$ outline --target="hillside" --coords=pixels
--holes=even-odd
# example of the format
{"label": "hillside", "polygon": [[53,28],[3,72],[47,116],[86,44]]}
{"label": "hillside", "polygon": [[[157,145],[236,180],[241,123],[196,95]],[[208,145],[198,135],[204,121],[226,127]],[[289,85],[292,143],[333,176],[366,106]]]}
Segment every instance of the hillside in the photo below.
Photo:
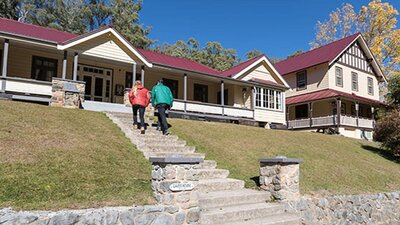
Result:
{"label": "hillside", "polygon": [[230,124],[171,119],[172,131],[192,145],[196,146],[198,152],[206,153],[207,158],[216,160],[220,168],[229,169],[233,178],[245,180],[247,187],[255,187],[254,177],[259,176],[259,165],[257,159],[282,155],[289,157],[303,158],[304,162],[301,166],[301,190],[303,194],[322,194],[337,193],[346,194],[396,190],[400,190],[400,164],[390,159],[385,152],[376,143],[337,136],[332,136],[315,133],[273,130]]}
{"label": "hillside", "polygon": [[151,168],[150,163],[144,158],[143,154],[134,148],[116,125],[111,122],[104,114],[79,110],[55,108],[31,104],[7,101],[0,101],[0,207],[12,206],[18,208],[33,209],[79,208],[114,205],[121,205],[144,204],[153,202],[150,180]]}

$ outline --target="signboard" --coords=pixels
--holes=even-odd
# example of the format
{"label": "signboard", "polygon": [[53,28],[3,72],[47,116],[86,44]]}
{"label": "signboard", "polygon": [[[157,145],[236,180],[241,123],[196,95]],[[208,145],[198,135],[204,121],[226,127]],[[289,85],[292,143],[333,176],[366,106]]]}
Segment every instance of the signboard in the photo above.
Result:
{"label": "signboard", "polygon": [[183,182],[179,183],[172,183],[169,187],[170,190],[173,191],[188,191],[193,190],[194,186],[193,183],[189,182]]}

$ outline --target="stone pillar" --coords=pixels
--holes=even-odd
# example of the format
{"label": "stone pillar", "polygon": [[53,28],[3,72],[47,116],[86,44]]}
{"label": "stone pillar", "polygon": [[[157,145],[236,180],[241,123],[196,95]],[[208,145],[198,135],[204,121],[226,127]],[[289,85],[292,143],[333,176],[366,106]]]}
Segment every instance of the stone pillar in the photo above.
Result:
{"label": "stone pillar", "polygon": [[125,88],[124,93],[124,104],[126,107],[130,107],[132,106],[129,99],[129,93],[131,89],[129,88]]}
{"label": "stone pillar", "polygon": [[56,107],[71,108],[80,108],[81,104],[84,100],[85,90],[85,82],[68,80],[57,78],[53,78],[52,83],[52,96],[50,106]]}
{"label": "stone pillar", "polygon": [[299,182],[299,174],[300,176],[299,164],[304,160],[293,158],[287,158],[283,156],[279,156],[275,158],[267,158],[259,159],[260,165],[260,176],[259,180],[261,189],[270,192],[272,197],[277,200],[294,200],[300,197]]}
{"label": "stone pillar", "polygon": [[155,196],[159,204],[175,206],[179,207],[179,213],[177,213],[180,217],[181,222],[184,216],[184,224],[190,224],[198,222],[200,214],[200,210],[198,202],[198,196],[197,185],[199,181],[198,170],[200,167],[200,163],[203,162],[203,158],[199,157],[151,157],[149,159],[152,163],[152,187]]}

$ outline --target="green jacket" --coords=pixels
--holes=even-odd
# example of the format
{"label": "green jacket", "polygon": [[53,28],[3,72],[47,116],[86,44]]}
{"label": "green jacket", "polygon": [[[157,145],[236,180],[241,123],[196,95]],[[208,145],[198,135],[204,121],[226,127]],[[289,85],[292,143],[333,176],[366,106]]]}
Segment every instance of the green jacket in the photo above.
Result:
{"label": "green jacket", "polygon": [[151,95],[153,108],[154,107],[159,104],[164,103],[170,106],[171,108],[173,105],[173,96],[170,89],[166,86],[162,84],[156,84],[152,89]]}

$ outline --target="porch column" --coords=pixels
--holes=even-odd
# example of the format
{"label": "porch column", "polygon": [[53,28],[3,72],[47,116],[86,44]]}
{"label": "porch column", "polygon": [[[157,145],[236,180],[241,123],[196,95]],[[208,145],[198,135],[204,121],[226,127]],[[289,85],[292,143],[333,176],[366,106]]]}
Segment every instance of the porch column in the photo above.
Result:
{"label": "porch column", "polygon": [[341,111],[341,100],[339,97],[336,102],[337,114],[337,122],[336,120],[337,126],[337,132],[339,132],[340,123]]}
{"label": "porch column", "polygon": [[184,91],[183,96],[184,100],[183,98],[184,102],[184,111],[186,114],[187,108],[187,102],[186,104],[187,98],[187,75],[185,72],[184,77]]}
{"label": "porch column", "polygon": [[375,109],[372,105],[371,108],[371,115],[372,113],[371,118],[373,120],[372,123],[373,123],[373,127],[375,127],[375,122],[374,113]]}
{"label": "porch column", "polygon": [[255,95],[256,87],[254,86],[252,87],[251,96],[251,108],[253,111],[253,120],[255,117]]}
{"label": "porch column", "polygon": [[132,66],[132,83],[133,85],[136,81],[136,68],[137,64],[135,61]]}
{"label": "porch column", "polygon": [[3,52],[2,73],[2,77],[3,79],[1,89],[0,91],[3,92],[5,92],[6,86],[7,68],[8,64],[8,59],[9,43],[9,39],[5,39]]}
{"label": "porch column", "polygon": [[356,122],[357,128],[359,125],[359,104],[357,101],[355,104]]}
{"label": "porch column", "polygon": [[224,115],[224,104],[225,106],[224,99],[224,81],[221,81],[221,101],[222,111],[222,115]]}
{"label": "porch column", "polygon": [[143,65],[141,68],[141,82],[143,86],[145,86],[145,82],[144,84],[145,78],[144,80],[145,72],[145,68]]}
{"label": "porch column", "polygon": [[74,54],[73,70],[73,80],[75,81],[77,80],[78,70],[78,54],[76,51]]}
{"label": "porch column", "polygon": [[62,79],[66,79],[67,67],[67,58],[68,52],[66,51],[64,51],[63,62],[62,75]]}
{"label": "porch column", "polygon": [[309,113],[310,127],[312,127],[313,123],[312,125],[313,110],[313,102],[309,102],[311,103],[308,103],[309,109]]}

